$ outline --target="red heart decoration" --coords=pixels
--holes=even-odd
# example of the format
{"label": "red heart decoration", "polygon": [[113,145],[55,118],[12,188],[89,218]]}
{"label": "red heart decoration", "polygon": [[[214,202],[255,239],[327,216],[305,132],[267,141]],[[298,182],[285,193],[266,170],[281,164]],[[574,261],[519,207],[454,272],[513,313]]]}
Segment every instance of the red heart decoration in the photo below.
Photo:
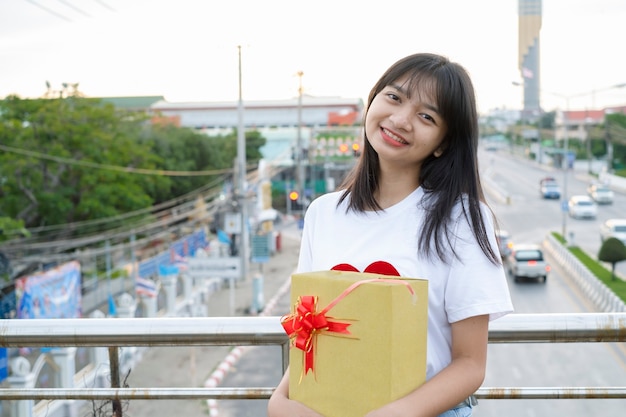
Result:
{"label": "red heart decoration", "polygon": [[360,272],[357,268],[351,265],[346,263],[342,263],[342,264],[335,265],[335,266],[330,269],[333,270],[342,271],[355,272]]}
{"label": "red heart decoration", "polygon": [[[389,263],[385,261],[375,261],[366,267],[363,272],[370,273],[375,273],[383,275],[394,276],[400,276],[400,274],[394,266]],[[360,272],[357,268],[351,265],[346,263],[342,263],[334,266],[331,270],[345,271],[352,272]]]}

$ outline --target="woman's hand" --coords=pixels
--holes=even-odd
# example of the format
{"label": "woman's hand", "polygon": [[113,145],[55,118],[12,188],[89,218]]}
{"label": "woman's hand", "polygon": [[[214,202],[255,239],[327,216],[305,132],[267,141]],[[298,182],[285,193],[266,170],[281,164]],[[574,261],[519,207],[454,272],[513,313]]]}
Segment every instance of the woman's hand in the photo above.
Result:
{"label": "woman's hand", "polygon": [[322,415],[312,410],[301,403],[287,398],[277,398],[273,396],[268,407],[268,417],[323,417]]}
{"label": "woman's hand", "polygon": [[363,417],[403,417],[403,414],[394,409],[392,402],[378,409],[369,412]]}
{"label": "woman's hand", "polygon": [[325,417],[314,411],[297,401],[289,399],[288,395],[289,377],[289,371],[287,370],[271,397],[268,403],[268,417]]}

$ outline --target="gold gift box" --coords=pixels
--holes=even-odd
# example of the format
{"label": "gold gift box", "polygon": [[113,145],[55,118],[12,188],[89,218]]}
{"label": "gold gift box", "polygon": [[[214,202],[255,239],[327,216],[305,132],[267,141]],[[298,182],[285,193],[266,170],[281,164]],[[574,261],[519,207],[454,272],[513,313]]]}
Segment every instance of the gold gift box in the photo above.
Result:
{"label": "gold gift box", "polygon": [[[313,333],[303,350],[294,346],[290,347],[289,392],[290,398],[299,401],[326,417],[361,417],[368,412],[407,394],[423,383],[426,376],[426,352],[428,280],[403,278],[370,273],[335,271],[314,272],[294,274],[291,278],[291,301],[293,308],[292,314],[284,317],[283,322],[293,319],[298,306],[302,304],[303,297],[312,296],[316,299],[315,311],[319,313],[332,304],[325,316],[330,322],[348,324],[347,332],[322,330]],[[310,352],[307,360],[306,350]]]}

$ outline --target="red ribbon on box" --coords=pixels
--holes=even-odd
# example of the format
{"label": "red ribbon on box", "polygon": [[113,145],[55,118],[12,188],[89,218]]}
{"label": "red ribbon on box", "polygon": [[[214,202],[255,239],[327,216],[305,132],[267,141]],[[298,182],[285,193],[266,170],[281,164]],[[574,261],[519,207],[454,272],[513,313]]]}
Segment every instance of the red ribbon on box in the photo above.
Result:
{"label": "red ribbon on box", "polygon": [[330,317],[326,317],[327,308],[319,312],[316,311],[317,297],[308,295],[300,297],[294,313],[283,317],[281,322],[286,332],[292,340],[293,346],[303,351],[305,356],[304,363],[304,375],[314,368],[314,339],[319,332],[324,331],[346,334],[351,334],[346,328],[351,324],[341,322],[333,321]]}
{"label": "red ribbon on box", "polygon": [[[292,345],[304,352],[304,376],[310,370],[314,371],[315,337],[322,332],[327,332],[343,334],[351,334],[348,330],[349,323],[340,322],[326,316],[327,312],[356,288],[364,283],[377,282],[395,282],[406,286],[411,294],[415,296],[414,290],[406,281],[376,278],[355,282],[345,290],[321,311],[317,312],[317,296],[307,295],[299,297],[293,313],[282,317],[281,324],[292,341]],[[371,266],[384,264],[384,268],[378,273],[393,273],[399,275],[393,266],[385,262],[379,261],[367,267],[365,272],[375,272]],[[332,269],[347,271],[359,271],[349,265],[343,263]]]}

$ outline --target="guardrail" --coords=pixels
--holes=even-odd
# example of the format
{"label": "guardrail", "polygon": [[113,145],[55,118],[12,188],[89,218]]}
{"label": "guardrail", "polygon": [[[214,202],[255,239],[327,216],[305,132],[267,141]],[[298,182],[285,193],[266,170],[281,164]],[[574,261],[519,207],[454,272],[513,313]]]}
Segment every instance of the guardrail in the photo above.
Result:
{"label": "guardrail", "polygon": [[[164,318],[128,318],[0,320],[0,347],[108,347],[112,376],[119,375],[118,362],[118,348],[128,346],[190,346],[197,345],[232,346],[281,345],[283,372],[288,364],[289,341],[282,327],[278,316],[252,317]],[[489,343],[597,343],[626,342],[626,313],[573,313],[569,314],[511,314],[491,323],[489,331]],[[0,388],[0,400],[61,400],[108,399],[112,401],[146,399],[266,399],[272,394],[274,387],[233,388],[154,388],[146,387],[120,388],[113,377],[112,388]],[[478,399],[573,399],[626,398],[626,387],[481,387],[475,394]]]}

